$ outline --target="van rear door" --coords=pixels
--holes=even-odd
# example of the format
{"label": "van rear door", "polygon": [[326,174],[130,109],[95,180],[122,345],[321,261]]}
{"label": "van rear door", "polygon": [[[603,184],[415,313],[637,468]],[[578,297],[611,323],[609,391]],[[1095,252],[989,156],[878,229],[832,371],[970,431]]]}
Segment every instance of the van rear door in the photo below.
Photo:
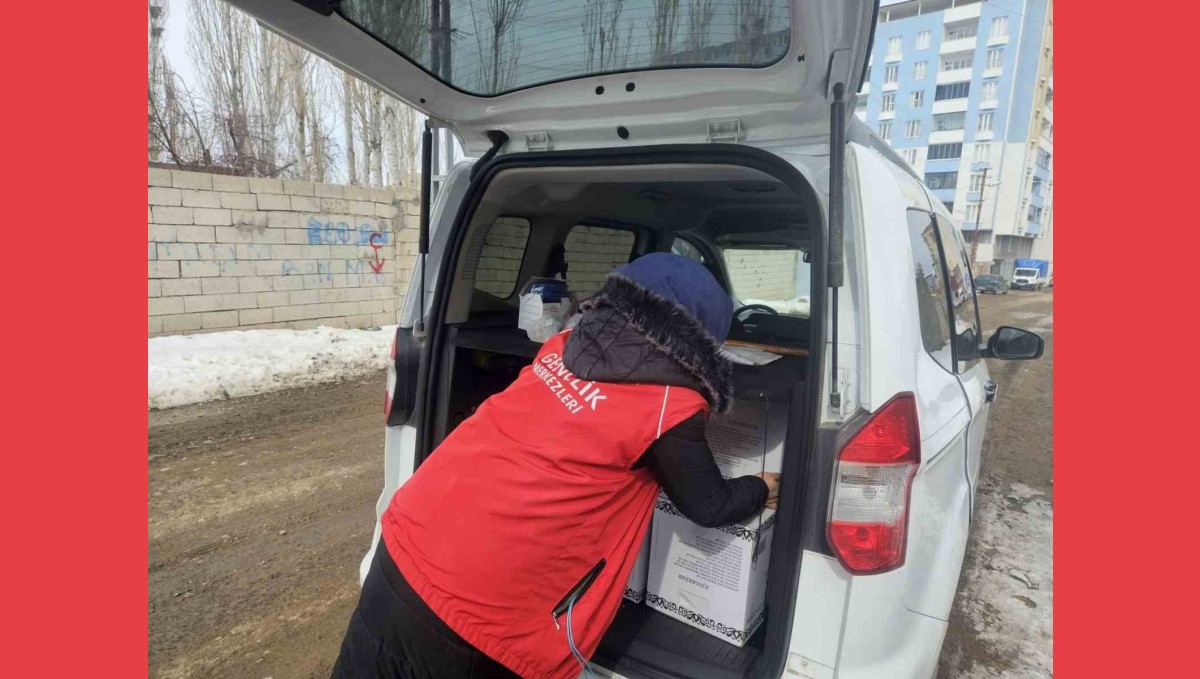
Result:
{"label": "van rear door", "polygon": [[869,52],[877,0],[711,0],[688,2],[653,0],[229,0],[265,25],[434,118],[454,126],[468,155],[480,155],[491,146],[486,132],[497,129],[509,135],[507,150],[519,151],[718,141],[761,143],[828,136],[833,83],[845,83],[848,119]]}

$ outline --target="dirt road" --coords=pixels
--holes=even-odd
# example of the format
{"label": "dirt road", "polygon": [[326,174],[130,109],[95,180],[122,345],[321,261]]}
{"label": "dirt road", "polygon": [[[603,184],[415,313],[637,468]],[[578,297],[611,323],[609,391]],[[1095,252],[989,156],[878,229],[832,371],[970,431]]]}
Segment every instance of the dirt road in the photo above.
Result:
{"label": "dirt road", "polygon": [[[149,578],[150,676],[165,678],[263,678],[326,677],[357,595],[357,564],[370,542],[375,501],[382,485],[383,375],[368,379],[151,413],[149,436]],[[990,518],[1001,525],[1011,507],[999,501],[1012,483],[1021,483],[1048,499],[1051,493],[1050,402],[1051,341],[1044,361],[992,366],[1002,396],[993,408],[983,470]],[[989,534],[981,547],[978,520],[948,641],[940,677],[1031,676],[1008,656],[1020,651],[988,638],[989,625],[1006,631],[1005,608],[980,599],[991,595],[986,564],[997,556],[995,543],[1008,538]],[[1009,324],[1038,329],[1049,338],[1051,294],[1017,293],[982,299],[985,327]],[[1027,598],[1038,604],[1052,590],[1048,580]]]}

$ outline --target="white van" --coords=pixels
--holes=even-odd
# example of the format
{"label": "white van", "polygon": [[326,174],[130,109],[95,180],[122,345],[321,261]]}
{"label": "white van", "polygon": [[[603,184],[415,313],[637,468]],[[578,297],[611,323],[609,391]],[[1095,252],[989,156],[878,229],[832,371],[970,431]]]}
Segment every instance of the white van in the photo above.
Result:
{"label": "white van", "polygon": [[565,254],[571,291],[583,297],[596,290],[610,268],[649,252],[672,251],[704,262],[737,302],[732,340],[784,354],[767,366],[737,365],[734,397],[784,403],[787,420],[781,499],[769,563],[765,622],[741,649],[632,602],[624,606],[592,661],[614,675],[633,678],[716,677],[929,677],[934,674],[964,556],[988,410],[996,392],[982,357],[1024,359],[1041,356],[1041,338],[1016,328],[1001,328],[984,344],[963,238],[949,213],[886,144],[871,136],[851,113],[866,65],[877,5],[865,0],[709,0],[675,3],[637,0],[231,0],[272,28],[453,128],[467,154],[481,159],[449,170],[433,204],[424,206],[420,243],[424,264],[405,297],[388,381],[385,480],[378,511],[448,433],[490,395],[503,389],[539,347],[517,328],[517,288]]}

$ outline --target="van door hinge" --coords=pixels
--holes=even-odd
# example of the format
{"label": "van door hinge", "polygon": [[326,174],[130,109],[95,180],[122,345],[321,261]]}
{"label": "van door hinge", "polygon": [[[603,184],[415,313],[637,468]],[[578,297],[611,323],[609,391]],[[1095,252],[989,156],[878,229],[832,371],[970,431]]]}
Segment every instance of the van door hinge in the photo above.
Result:
{"label": "van door hinge", "polygon": [[550,151],[553,147],[553,142],[548,132],[533,132],[525,134],[525,142],[527,151],[532,152]]}
{"label": "van door hinge", "polygon": [[740,119],[732,119],[730,120],[710,121],[707,123],[708,133],[708,141],[712,143],[737,143],[742,141],[744,137],[743,128]]}

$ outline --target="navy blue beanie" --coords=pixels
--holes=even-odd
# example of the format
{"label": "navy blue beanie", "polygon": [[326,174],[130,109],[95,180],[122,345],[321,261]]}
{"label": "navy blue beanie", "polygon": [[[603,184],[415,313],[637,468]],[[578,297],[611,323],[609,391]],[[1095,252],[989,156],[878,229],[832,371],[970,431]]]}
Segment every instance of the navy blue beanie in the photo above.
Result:
{"label": "navy blue beanie", "polygon": [[611,274],[622,277],[680,307],[696,320],[718,344],[726,340],[732,321],[733,301],[705,266],[691,259],[670,253],[660,253],[646,254],[632,262],[616,267]]}

